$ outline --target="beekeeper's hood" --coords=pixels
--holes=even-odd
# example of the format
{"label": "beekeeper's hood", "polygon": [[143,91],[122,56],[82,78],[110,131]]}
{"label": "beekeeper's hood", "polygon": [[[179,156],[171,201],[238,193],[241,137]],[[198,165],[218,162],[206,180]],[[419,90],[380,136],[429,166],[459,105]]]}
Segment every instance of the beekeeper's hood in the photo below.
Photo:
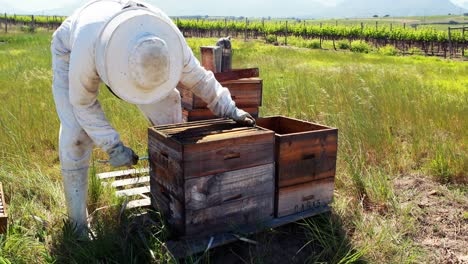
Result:
{"label": "beekeeper's hood", "polygon": [[96,65],[99,76],[110,88],[115,95],[128,102],[135,104],[147,104],[155,102],[164,98],[175,88],[180,79],[183,67],[183,36],[173,23],[160,14],[145,8],[133,7],[121,11],[108,21],[102,31],[96,45]]}

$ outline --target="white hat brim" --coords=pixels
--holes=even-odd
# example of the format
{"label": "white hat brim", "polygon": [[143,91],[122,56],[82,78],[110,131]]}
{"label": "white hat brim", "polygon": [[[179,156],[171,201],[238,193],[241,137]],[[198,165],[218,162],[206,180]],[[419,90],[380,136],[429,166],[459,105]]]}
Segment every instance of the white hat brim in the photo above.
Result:
{"label": "white hat brim", "polygon": [[[179,81],[182,73],[184,57],[183,54],[183,36],[174,24],[158,14],[146,8],[129,8],[120,12],[110,19],[103,29],[96,45],[96,67],[101,78],[112,90],[117,96],[126,101],[135,104],[149,104],[160,100],[166,97],[175,88]],[[129,53],[133,51],[136,44],[135,41],[146,35],[152,35],[165,41],[168,48],[170,61],[169,70],[169,75],[166,81],[157,87],[147,90],[136,87],[130,73]]]}

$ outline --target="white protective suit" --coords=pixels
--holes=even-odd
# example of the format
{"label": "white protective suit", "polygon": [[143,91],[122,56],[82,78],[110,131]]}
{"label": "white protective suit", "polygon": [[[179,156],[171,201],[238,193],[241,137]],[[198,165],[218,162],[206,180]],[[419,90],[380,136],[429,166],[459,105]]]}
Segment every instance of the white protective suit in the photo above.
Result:
{"label": "white protective suit", "polygon": [[[84,228],[87,224],[86,200],[88,189],[88,170],[90,157],[94,144],[106,151],[117,145],[121,144],[118,133],[110,124],[102,110],[97,98],[98,90],[101,80],[97,72],[95,62],[95,44],[104,25],[111,17],[122,10],[130,2],[123,0],[99,0],[90,2],[78,10],[59,27],[54,34],[51,46],[54,78],[53,79],[53,93],[58,115],[61,122],[59,142],[59,152],[68,214],[71,220],[80,228]],[[188,45],[184,42],[184,67],[179,84],[192,89],[194,93],[208,103],[208,107],[217,115],[227,117],[237,109],[227,89],[222,87],[215,79],[213,74],[201,67]],[[137,105],[153,125],[158,125],[182,122],[181,101],[179,92],[175,89],[167,98],[149,105]],[[159,9],[143,3],[148,8],[155,12],[162,13]],[[172,22],[170,18],[162,14],[166,20]]]}

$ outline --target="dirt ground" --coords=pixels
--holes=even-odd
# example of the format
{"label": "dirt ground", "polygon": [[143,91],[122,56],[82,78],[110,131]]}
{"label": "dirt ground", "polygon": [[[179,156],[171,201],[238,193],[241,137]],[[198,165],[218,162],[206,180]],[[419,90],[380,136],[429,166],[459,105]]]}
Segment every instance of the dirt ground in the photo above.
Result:
{"label": "dirt ground", "polygon": [[419,175],[412,175],[397,179],[395,182],[395,190],[403,206],[413,206],[418,225],[420,232],[416,233],[415,242],[427,250],[429,259],[435,263],[468,263],[468,199],[466,190],[466,186],[452,187],[449,188],[443,185],[437,183],[425,176]]}

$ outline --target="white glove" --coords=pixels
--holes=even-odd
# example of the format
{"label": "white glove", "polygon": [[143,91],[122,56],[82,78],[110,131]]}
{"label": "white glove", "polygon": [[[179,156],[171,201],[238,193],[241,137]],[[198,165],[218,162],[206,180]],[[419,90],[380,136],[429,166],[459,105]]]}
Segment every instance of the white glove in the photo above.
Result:
{"label": "white glove", "polygon": [[239,124],[247,126],[253,126],[257,123],[255,123],[255,119],[248,113],[243,110],[239,109],[240,108],[235,107],[233,111],[225,117],[231,118]]}
{"label": "white glove", "polygon": [[109,150],[108,151],[110,164],[114,167],[129,166],[130,166],[134,165],[138,163],[139,158],[132,149],[128,148],[129,147],[124,146],[122,142],[119,142],[118,144]]}

